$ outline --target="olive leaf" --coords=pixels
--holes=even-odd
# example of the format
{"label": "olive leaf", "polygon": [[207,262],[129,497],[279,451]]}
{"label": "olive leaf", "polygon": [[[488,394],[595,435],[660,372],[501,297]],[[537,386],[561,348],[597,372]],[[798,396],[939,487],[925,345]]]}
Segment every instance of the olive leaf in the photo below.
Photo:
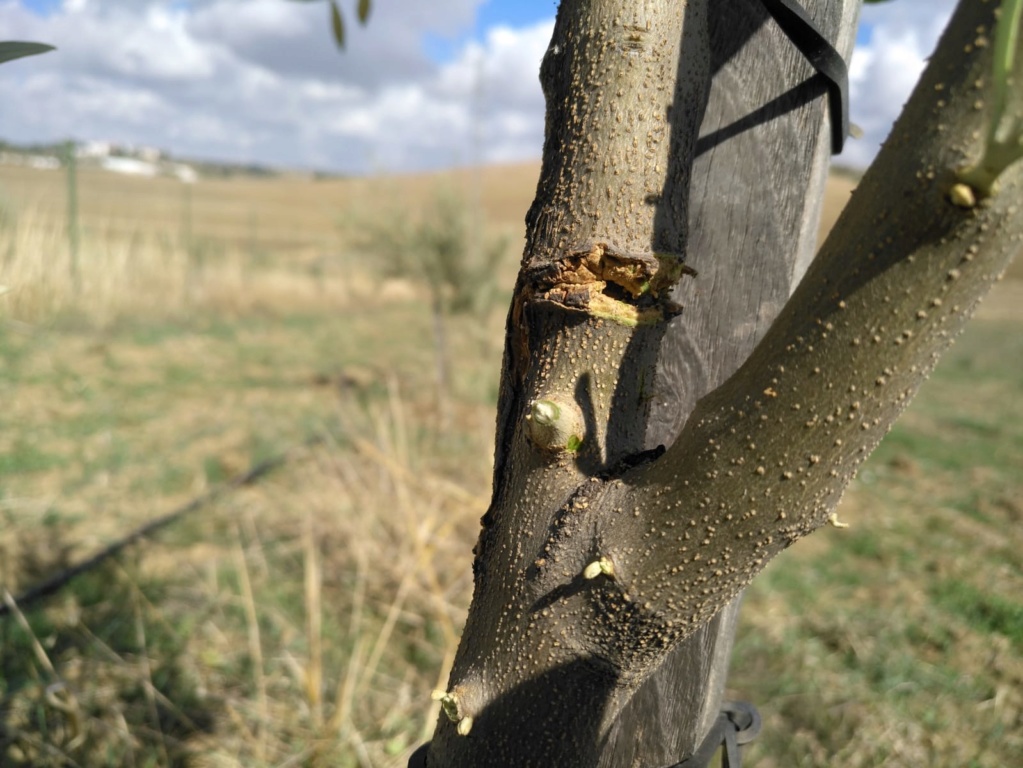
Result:
{"label": "olive leaf", "polygon": [[[344,50],[345,44],[345,21],[338,0],[329,0],[332,33],[336,44],[339,49]],[[363,27],[367,22],[372,9],[372,0],[357,0],[356,11],[356,18]],[[317,2],[322,0],[290,0],[294,2],[302,2],[306,3]]]}
{"label": "olive leaf", "polygon": [[44,53],[55,49],[54,46],[38,43],[14,41],[5,41],[0,43],[0,63],[2,63],[28,56]]}
{"label": "olive leaf", "polygon": [[331,0],[330,4],[331,8],[331,21],[333,34],[336,44],[340,49],[344,50],[344,22],[339,8],[335,0]]}
{"label": "olive leaf", "polygon": [[359,0],[357,8],[357,16],[360,24],[365,25],[369,16],[371,8],[371,0]]}

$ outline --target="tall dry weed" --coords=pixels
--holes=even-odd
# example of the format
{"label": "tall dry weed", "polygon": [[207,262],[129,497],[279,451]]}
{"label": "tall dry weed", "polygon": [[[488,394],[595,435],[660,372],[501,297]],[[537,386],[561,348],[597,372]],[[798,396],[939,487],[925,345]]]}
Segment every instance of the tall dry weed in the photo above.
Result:
{"label": "tall dry weed", "polygon": [[30,209],[16,216],[9,212],[0,217],[0,317],[32,324],[45,324],[64,317],[101,328],[123,318],[173,318],[198,309],[225,312],[330,310],[360,300],[379,288],[375,280],[344,268],[343,258],[328,258],[316,248],[293,252],[287,260],[259,258],[251,249],[204,239],[188,243],[158,231],[139,230],[129,235],[113,227],[94,226],[82,229],[78,249],[78,266],[73,263],[66,232],[51,218]]}

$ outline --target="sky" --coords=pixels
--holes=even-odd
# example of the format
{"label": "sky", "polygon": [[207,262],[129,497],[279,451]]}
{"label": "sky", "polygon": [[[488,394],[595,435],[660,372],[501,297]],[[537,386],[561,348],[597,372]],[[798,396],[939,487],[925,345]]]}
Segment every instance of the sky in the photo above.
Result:
{"label": "sky", "polygon": [[[56,44],[57,52],[5,64],[0,71],[0,139],[22,143],[75,139],[160,147],[176,156],[355,174],[430,170],[457,165],[538,159],[542,148],[544,106],[537,73],[553,28],[556,0],[373,0],[369,25],[360,28],[355,20],[355,0],[338,0],[347,19],[346,50],[339,53],[331,37],[327,2],[292,2],[288,0],[0,0],[0,37]],[[917,79],[954,5],[954,0],[897,0],[864,8],[850,69],[851,118],[865,134],[849,142],[838,163],[862,167],[870,162]]]}

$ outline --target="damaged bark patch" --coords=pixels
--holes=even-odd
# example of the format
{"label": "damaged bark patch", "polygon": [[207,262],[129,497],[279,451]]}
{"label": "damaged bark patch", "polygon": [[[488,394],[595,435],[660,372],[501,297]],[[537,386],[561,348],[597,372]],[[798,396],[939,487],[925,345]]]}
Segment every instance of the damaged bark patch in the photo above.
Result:
{"label": "damaged bark patch", "polygon": [[628,253],[608,243],[594,242],[571,250],[564,258],[543,268],[532,281],[531,298],[557,303],[564,307],[629,326],[653,324],[667,320],[681,312],[681,307],[668,299],[670,290],[684,274],[695,275],[695,270],[683,264],[679,256],[672,254]]}

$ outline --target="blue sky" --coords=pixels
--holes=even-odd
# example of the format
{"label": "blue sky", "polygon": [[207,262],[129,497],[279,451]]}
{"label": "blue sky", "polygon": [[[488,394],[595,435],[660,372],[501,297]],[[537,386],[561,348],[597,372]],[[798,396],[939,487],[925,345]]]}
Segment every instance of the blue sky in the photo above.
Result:
{"label": "blue sky", "polygon": [[489,0],[479,7],[477,13],[478,26],[486,28],[494,24],[503,24],[511,26],[526,26],[542,20],[553,18],[556,12],[557,4],[556,0]]}
{"label": "blue sky", "polygon": [[[544,105],[537,78],[539,64],[550,38],[556,0],[374,0],[370,24],[363,29],[350,22],[346,52],[338,53],[331,39],[326,2],[297,3],[286,0],[0,0],[0,28],[8,38],[55,43],[57,52],[5,65],[0,84],[0,138],[22,142],[74,139],[162,147],[175,155],[349,172],[422,170],[472,162],[511,162],[538,159],[542,146]],[[865,139],[849,143],[840,161],[861,166],[870,161],[918,76],[955,0],[895,0],[864,7],[851,66],[851,117],[865,132]],[[338,0],[351,20],[356,0]]]}
{"label": "blue sky", "polygon": [[60,7],[63,0],[24,0],[24,5],[28,8],[42,15],[48,15]]}
{"label": "blue sky", "polygon": [[553,18],[556,12],[557,0],[487,0],[477,8],[474,23],[453,36],[428,35],[424,37],[424,47],[430,57],[439,63],[445,63],[454,59],[468,40],[482,41],[487,29],[500,25],[514,28],[528,26]]}

